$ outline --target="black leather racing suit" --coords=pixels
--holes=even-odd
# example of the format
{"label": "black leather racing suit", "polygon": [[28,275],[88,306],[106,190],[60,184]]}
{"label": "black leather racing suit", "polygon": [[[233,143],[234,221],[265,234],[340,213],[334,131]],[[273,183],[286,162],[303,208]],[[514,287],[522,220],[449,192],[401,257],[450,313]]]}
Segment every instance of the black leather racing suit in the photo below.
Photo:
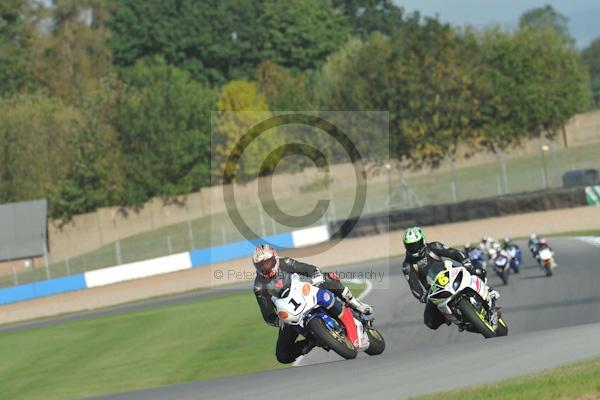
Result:
{"label": "black leather racing suit", "polygon": [[[460,262],[470,273],[475,274],[484,279],[486,274],[485,269],[474,268],[466,254],[454,248],[447,248],[440,242],[426,243],[426,250],[424,256],[415,258],[407,254],[402,267],[404,275],[408,282],[413,295],[422,302],[426,302],[426,298],[429,286],[426,280],[427,272],[432,264],[445,258]],[[436,329],[441,325],[446,322],[446,319],[434,304],[427,302],[424,313],[424,322],[430,329]]]}
{"label": "black leather racing suit", "polygon": [[[311,281],[315,274],[320,273],[319,269],[315,266],[301,262],[291,258],[286,257],[284,258],[279,258],[279,268],[277,274],[272,278],[265,278],[258,274],[254,282],[254,293],[264,320],[268,324],[274,326],[278,326],[278,319],[275,307],[270,296],[279,296],[280,292],[290,281],[292,274],[297,273],[302,280]],[[287,325],[280,329],[276,347],[276,357],[279,362],[284,363],[290,363],[294,362],[296,358],[303,354],[303,349],[308,344],[306,340],[296,342],[298,334],[293,327]],[[324,282],[318,286],[328,290],[341,299],[345,287],[340,281],[336,274],[332,273],[323,274]]]}

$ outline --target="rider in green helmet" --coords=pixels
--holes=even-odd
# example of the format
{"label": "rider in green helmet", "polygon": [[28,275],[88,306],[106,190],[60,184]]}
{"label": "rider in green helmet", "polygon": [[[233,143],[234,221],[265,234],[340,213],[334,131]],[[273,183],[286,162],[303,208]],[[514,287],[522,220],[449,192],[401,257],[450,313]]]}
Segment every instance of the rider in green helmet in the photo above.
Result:
{"label": "rider in green helmet", "polygon": [[[475,274],[486,282],[486,271],[482,268],[475,268],[465,253],[459,250],[445,247],[441,242],[434,242],[426,243],[424,231],[421,227],[410,227],[404,232],[403,241],[406,252],[406,256],[403,265],[403,272],[413,294],[421,303],[427,303],[424,312],[424,321],[427,326],[432,329],[437,329],[441,324],[446,323],[446,319],[441,313],[435,305],[427,301],[427,294],[429,287],[426,279],[427,273],[431,265],[437,261],[445,259],[450,259],[460,263],[472,274]],[[499,296],[497,292],[492,290],[490,293],[498,298]]]}

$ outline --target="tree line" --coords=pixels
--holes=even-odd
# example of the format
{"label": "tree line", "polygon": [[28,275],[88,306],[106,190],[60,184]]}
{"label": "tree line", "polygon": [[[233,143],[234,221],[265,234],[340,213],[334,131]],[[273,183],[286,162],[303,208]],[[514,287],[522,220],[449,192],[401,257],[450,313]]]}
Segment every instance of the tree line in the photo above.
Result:
{"label": "tree line", "polygon": [[[390,120],[390,156],[411,161],[413,166],[434,165],[444,159],[456,157],[459,143],[474,151],[499,151],[530,136],[555,135],[573,114],[600,105],[600,38],[578,53],[566,27],[566,19],[549,6],[524,13],[518,29],[453,27],[437,19],[407,13],[390,0],[244,0],[53,0],[50,4],[33,0],[5,0],[0,3],[0,203],[47,197],[52,218],[66,218],[105,206],[139,206],[154,195],[168,199],[219,181],[225,157],[243,132],[261,115],[288,110],[389,110]],[[241,167],[240,179],[272,172],[277,162],[259,171],[259,164],[268,152],[282,143],[280,135],[273,131],[260,138],[264,150],[251,152]],[[259,111],[263,114],[218,114],[210,124],[212,111]],[[288,169],[303,168],[302,161],[287,164]],[[366,133],[355,140],[372,141]]]}

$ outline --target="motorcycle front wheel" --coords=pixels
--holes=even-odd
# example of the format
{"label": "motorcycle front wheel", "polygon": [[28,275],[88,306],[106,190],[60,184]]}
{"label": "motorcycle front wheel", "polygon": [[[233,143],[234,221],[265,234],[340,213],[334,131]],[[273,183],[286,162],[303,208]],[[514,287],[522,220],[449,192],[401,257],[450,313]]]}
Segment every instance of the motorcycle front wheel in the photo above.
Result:
{"label": "motorcycle front wheel", "polygon": [[364,351],[369,355],[377,355],[382,353],[385,349],[385,341],[379,331],[371,327],[366,326],[365,329],[369,339],[370,343],[369,347]]}
{"label": "motorcycle front wheel", "polygon": [[508,328],[505,321],[504,322],[503,318],[499,318],[498,322],[498,326],[496,330],[496,336],[499,337],[503,336],[507,336],[508,332]]}
{"label": "motorcycle front wheel", "polygon": [[356,349],[346,336],[328,327],[325,322],[320,318],[314,318],[309,322],[308,327],[315,337],[323,347],[329,348],[345,359],[355,359],[358,353]]}
{"label": "motorcycle front wheel", "polygon": [[482,334],[485,338],[491,338],[496,336],[496,333],[492,326],[486,321],[484,315],[476,309],[474,305],[470,302],[468,298],[464,298],[460,300],[457,306],[460,310],[464,321],[469,323],[473,328],[473,330],[478,332]]}
{"label": "motorcycle front wheel", "polygon": [[507,271],[503,271],[505,272],[499,272],[497,273],[498,275],[501,279],[503,283],[503,285],[507,285],[508,283],[508,275]]}

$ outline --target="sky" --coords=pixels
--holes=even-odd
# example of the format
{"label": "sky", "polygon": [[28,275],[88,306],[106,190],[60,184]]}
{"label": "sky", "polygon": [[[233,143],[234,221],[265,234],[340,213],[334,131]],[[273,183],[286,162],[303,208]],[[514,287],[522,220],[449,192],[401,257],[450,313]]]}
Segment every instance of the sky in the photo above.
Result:
{"label": "sky", "polygon": [[522,13],[532,8],[542,7],[549,3],[556,10],[569,18],[569,28],[571,35],[575,38],[577,47],[581,49],[589,45],[592,40],[600,35],[600,0],[395,0],[396,4],[403,7],[408,12],[417,11],[426,16],[438,16],[442,21],[461,26],[467,24],[477,27],[483,27],[490,24],[498,24],[504,27],[517,27],[519,18]]}

